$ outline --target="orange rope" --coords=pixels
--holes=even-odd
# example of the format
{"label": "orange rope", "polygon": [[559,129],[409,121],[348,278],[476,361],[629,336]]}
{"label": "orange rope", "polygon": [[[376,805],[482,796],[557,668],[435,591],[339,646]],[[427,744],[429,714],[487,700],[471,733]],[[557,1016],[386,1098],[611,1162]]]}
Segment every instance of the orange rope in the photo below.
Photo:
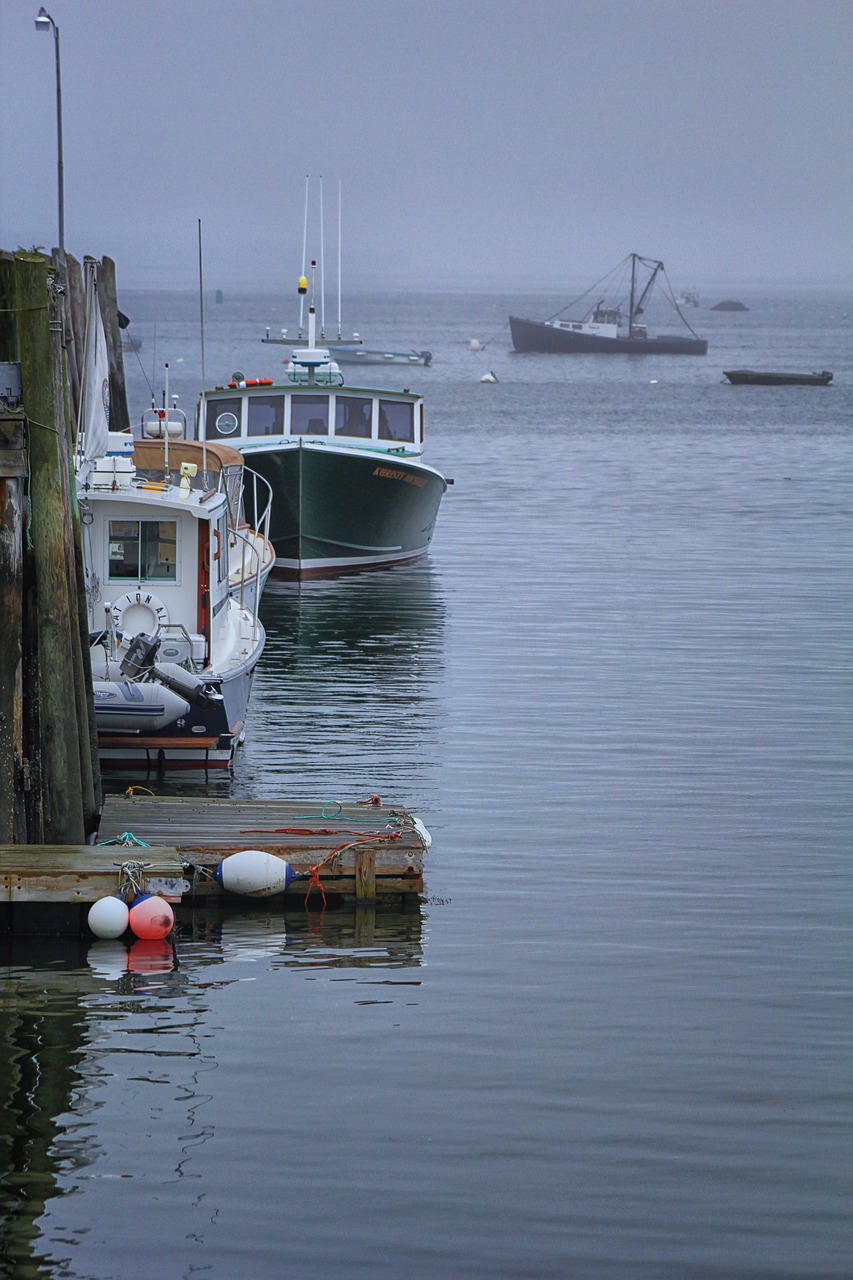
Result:
{"label": "orange rope", "polygon": [[319,877],[319,872],[324,865],[337,855],[348,849],[364,843],[372,843],[376,841],[396,841],[401,838],[402,832],[397,831],[382,834],[362,836],[360,839],[344,844],[333,849],[317,864],[308,868],[309,874],[309,881],[305,899],[306,910],[311,891],[316,887],[322,895],[324,909],[326,905],[326,897],[324,889]]}

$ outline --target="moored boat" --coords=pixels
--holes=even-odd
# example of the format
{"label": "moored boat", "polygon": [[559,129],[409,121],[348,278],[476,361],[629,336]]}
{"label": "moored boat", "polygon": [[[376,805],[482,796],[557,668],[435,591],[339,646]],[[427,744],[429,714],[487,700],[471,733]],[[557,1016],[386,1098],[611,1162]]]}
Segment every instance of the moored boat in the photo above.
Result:
{"label": "moored boat", "polygon": [[440,502],[449,482],[422,459],[424,439],[424,406],[422,397],[407,390],[385,390],[348,386],[327,348],[317,346],[314,307],[309,308],[309,346],[294,348],[285,384],[235,374],[227,385],[201,393],[197,429],[201,441],[231,443],[269,484],[273,494],[270,536],[275,548],[274,574],[297,579],[334,575],[415,560],[426,553],[432,540]]}
{"label": "moored boat", "polygon": [[768,386],[791,385],[828,386],[833,378],[832,372],[824,370],[820,372],[804,373],[773,371],[758,371],[742,369],[724,371],[724,377],[733,385],[759,385]]}
{"label": "moored boat", "polygon": [[77,469],[98,745],[102,769],[226,769],[243,737],[253,673],[266,641],[255,602],[250,606],[236,598],[229,583],[229,485],[235,485],[238,453],[188,442],[139,441],[129,433],[109,433],[107,453],[79,459]]}
{"label": "moored boat", "polygon": [[[509,321],[513,347],[517,352],[656,355],[706,355],[708,346],[707,341],[697,336],[682,314],[670,287],[669,299],[688,334],[650,334],[639,318],[644,312],[658,277],[667,278],[663,262],[631,254],[595,288],[599,288],[608,280],[614,280],[615,298],[609,302],[602,295],[595,305],[577,318],[565,318],[565,313],[582,301],[580,297],[546,320],[533,320],[510,315]],[[627,299],[618,296],[620,285],[615,278],[631,265]],[[642,269],[649,271],[644,283],[639,277]]]}
{"label": "moored boat", "polygon": [[367,348],[360,346],[335,346],[334,357],[337,364],[360,365],[402,365],[428,367],[432,361],[432,353],[427,350],[396,351],[392,350]]}

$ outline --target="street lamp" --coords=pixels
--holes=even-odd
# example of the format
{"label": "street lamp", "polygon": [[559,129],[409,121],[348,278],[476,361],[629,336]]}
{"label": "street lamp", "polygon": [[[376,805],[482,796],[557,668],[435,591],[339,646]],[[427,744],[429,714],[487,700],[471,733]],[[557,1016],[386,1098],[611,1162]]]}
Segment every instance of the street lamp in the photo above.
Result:
{"label": "street lamp", "polygon": [[59,30],[55,22],[42,5],[35,20],[35,26],[38,31],[48,32],[53,29],[55,41],[56,81],[57,125],[58,175],[59,248],[63,255],[65,250],[64,231],[64,179],[62,126],[60,55]]}

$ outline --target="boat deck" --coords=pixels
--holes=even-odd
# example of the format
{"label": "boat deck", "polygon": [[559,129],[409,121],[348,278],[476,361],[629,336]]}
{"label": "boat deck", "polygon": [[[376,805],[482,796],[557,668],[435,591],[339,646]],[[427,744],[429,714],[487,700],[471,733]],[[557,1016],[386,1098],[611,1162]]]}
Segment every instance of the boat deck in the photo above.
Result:
{"label": "boat deck", "polygon": [[84,932],[90,903],[119,887],[123,863],[141,863],[145,889],[160,893],[177,907],[228,901],[245,905],[250,899],[226,894],[212,874],[223,858],[241,849],[258,849],[287,860],[298,877],[280,897],[296,905],[322,906],[326,897],[368,904],[390,897],[400,901],[422,893],[425,835],[404,807],[369,800],[348,804],[307,801],[256,801],[227,799],[150,797],[124,794],[105,798],[97,844],[78,846],[0,845],[0,932]]}

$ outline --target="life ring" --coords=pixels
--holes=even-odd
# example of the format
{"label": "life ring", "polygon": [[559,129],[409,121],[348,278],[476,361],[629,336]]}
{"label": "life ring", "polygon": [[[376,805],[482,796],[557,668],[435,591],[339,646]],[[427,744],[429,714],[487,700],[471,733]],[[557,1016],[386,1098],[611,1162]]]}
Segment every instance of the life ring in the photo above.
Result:
{"label": "life ring", "polygon": [[134,592],[124,594],[112,604],[111,611],[114,625],[128,637],[132,637],[141,632],[150,633],[169,624],[169,613],[163,601],[157,596],[141,587]]}

